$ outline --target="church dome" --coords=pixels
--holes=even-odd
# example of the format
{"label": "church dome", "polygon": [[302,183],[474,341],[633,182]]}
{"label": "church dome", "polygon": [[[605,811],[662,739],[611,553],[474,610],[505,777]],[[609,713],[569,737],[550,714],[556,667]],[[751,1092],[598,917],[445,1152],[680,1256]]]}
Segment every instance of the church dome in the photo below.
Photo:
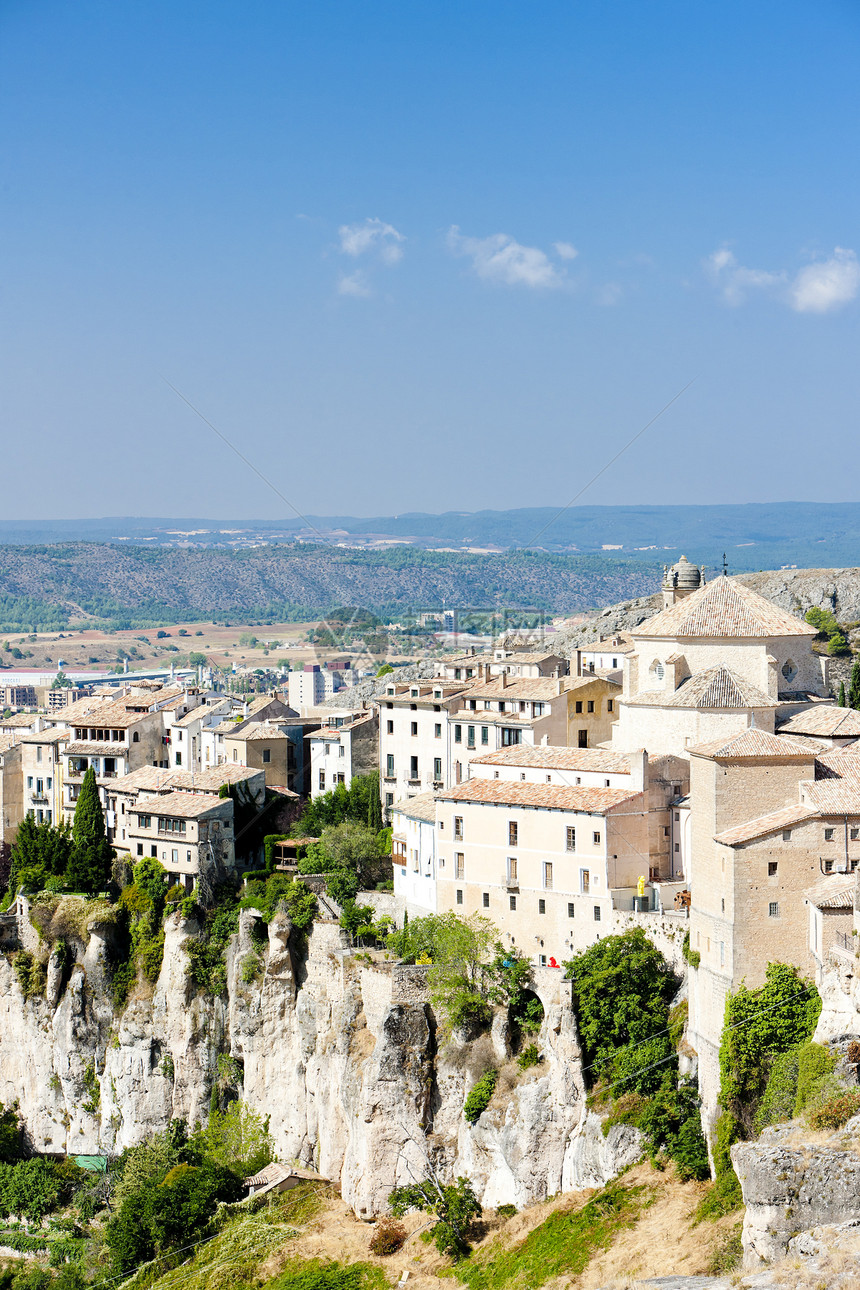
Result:
{"label": "church dome", "polygon": [[702,582],[700,569],[696,565],[691,564],[683,554],[678,562],[667,571],[666,584],[687,591],[697,590]]}

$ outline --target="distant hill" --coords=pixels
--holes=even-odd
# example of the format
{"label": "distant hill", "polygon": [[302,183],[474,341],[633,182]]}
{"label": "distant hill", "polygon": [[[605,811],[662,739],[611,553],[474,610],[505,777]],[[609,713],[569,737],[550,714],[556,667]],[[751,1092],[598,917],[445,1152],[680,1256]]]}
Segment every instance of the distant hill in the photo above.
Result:
{"label": "distant hill", "polygon": [[532,608],[554,614],[575,613],[652,591],[659,584],[660,566],[597,556],[568,556],[518,550],[492,555],[428,551],[406,545],[373,552],[298,544],[257,546],[244,549],[148,547],[102,543],[69,543],[56,545],[0,547],[0,630],[21,630],[35,624],[60,628],[85,616],[130,626],[198,619],[279,619],[316,617],[340,605],[360,606],[385,616],[412,610]]}
{"label": "distant hill", "polygon": [[425,549],[545,550],[551,553],[615,554],[648,564],[674,561],[681,552],[716,571],[726,551],[730,570],[740,572],[794,565],[801,567],[848,566],[860,560],[860,503],[821,503],[789,502],[699,506],[597,506],[526,508],[505,511],[451,512],[437,515],[413,513],[367,518],[328,516],[260,521],[188,518],[103,518],[90,520],[0,521],[0,543],[19,545],[89,542],[201,548],[245,549],[263,543],[307,543],[376,549],[398,542]]}

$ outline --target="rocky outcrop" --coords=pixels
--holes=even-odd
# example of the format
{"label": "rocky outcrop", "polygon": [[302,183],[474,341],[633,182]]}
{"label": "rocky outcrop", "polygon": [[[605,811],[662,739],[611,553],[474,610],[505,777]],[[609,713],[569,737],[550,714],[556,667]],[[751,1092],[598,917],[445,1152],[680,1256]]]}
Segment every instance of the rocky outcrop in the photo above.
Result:
{"label": "rocky outcrop", "polygon": [[[279,1159],[299,1161],[338,1181],[345,1198],[361,1216],[382,1211],[391,1187],[425,1176],[430,1165],[444,1178],[468,1175],[485,1205],[526,1205],[560,1191],[601,1185],[641,1152],[637,1132],[617,1125],[604,1139],[597,1117],[585,1112],[580,1053],[570,999],[561,993],[557,975],[547,971],[540,987],[545,1006],[538,1065],[523,1073],[511,1059],[507,1017],[499,1011],[491,1033],[468,1043],[463,1036],[441,1037],[420,974],[404,973],[389,962],[359,962],[336,923],[318,921],[308,938],[307,951],[297,958],[289,920],[281,914],[272,919],[263,951],[251,935],[258,918],[246,910],[228,952],[226,994],[218,998],[195,988],[184,947],[201,929],[176,913],[166,919],[162,968],[155,986],[138,986],[118,1014],[113,1007],[108,962],[111,928],[94,928],[71,964],[49,957],[45,997],[24,998],[13,964],[0,954],[0,1102],[18,1103],[32,1146],[41,1151],[87,1153],[122,1150],[181,1116],[191,1124],[204,1120],[221,1062],[227,1057],[246,1101],[268,1118]],[[501,1070],[494,1099],[474,1126],[463,1118],[464,1100],[473,1083],[490,1064]]]}
{"label": "rocky outcrop", "polygon": [[746,1208],[743,1229],[744,1263],[748,1270],[783,1257],[798,1234],[824,1225],[850,1223],[860,1220],[860,1156],[857,1151],[860,1117],[853,1118],[843,1130],[828,1137],[824,1143],[805,1141],[796,1125],[776,1126],[765,1130],[757,1141],[734,1144],[731,1151],[733,1165],[740,1181]]}

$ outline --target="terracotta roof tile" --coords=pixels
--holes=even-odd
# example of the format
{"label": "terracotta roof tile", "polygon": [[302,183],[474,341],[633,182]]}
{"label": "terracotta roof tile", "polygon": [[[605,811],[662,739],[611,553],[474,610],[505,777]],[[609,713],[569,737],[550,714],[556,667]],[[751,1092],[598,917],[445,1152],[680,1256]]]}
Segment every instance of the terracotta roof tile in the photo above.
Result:
{"label": "terracotta roof tile", "polygon": [[860,738],[860,712],[832,704],[818,704],[813,707],[796,714],[780,727],[780,733],[831,737]]}
{"label": "terracotta roof tile", "polygon": [[579,770],[630,774],[630,760],[622,754],[600,749],[584,749],[547,745],[533,746],[520,744],[472,758],[469,764],[531,768],[543,768],[575,771]]}
{"label": "terracotta roof tile", "polygon": [[775,832],[781,831],[815,817],[817,813],[814,807],[800,803],[795,803],[752,820],[716,835],[714,841],[729,846],[740,845]]}
{"label": "terracotta roof tile", "polygon": [[854,874],[848,875],[834,875],[826,878],[804,892],[804,899],[809,903],[821,908],[836,908],[853,909],[856,884],[856,878]]}
{"label": "terracotta roof tile", "polygon": [[726,577],[719,577],[638,626],[633,633],[635,638],[663,637],[760,638],[790,636],[815,637],[816,629],[780,608],[743,584]]}
{"label": "terracotta roof tile", "polygon": [[430,791],[400,801],[389,808],[391,812],[426,822],[435,823],[436,815],[436,795]]}
{"label": "terracotta roof tile", "polygon": [[766,693],[751,684],[737,672],[723,665],[718,665],[689,676],[674,691],[658,690],[643,692],[626,701],[628,706],[655,706],[679,708],[717,709],[750,709],[774,708],[778,706]]}
{"label": "terracotta roof tile", "polygon": [[472,779],[439,794],[438,800],[445,800],[457,803],[480,803],[515,806],[526,806],[600,814],[639,795],[623,789],[572,787],[494,780]]}
{"label": "terracotta roof tile", "polygon": [[726,740],[718,740],[700,744],[688,749],[691,754],[719,759],[782,758],[814,758],[816,753],[822,751],[822,747],[809,740],[796,737],[771,734],[755,727],[751,727]]}

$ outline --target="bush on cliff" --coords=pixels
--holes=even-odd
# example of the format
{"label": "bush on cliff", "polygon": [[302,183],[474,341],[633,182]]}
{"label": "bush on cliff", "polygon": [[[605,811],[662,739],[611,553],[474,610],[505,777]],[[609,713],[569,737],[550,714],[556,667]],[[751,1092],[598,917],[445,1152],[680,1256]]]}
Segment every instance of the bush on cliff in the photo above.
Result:
{"label": "bush on cliff", "polygon": [[389,1208],[398,1218],[412,1209],[435,1215],[437,1221],[432,1229],[432,1237],[439,1251],[460,1260],[468,1253],[475,1220],[482,1215],[482,1208],[468,1180],[459,1176],[454,1184],[442,1185],[434,1178],[428,1178],[420,1182],[395,1188],[389,1195]]}

